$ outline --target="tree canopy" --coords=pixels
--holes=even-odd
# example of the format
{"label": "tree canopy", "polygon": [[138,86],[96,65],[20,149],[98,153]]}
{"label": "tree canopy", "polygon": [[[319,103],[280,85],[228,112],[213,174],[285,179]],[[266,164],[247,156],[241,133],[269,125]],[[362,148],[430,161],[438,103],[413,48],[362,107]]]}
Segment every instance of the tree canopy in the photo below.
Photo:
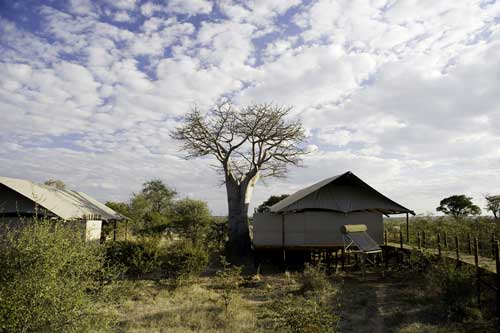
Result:
{"label": "tree canopy", "polygon": [[301,161],[301,156],[306,153],[301,144],[305,137],[304,130],[299,121],[287,121],[286,116],[290,115],[291,108],[268,104],[257,104],[238,109],[228,102],[219,103],[211,112],[205,114],[196,108],[185,117],[183,125],[179,127],[172,133],[172,137],[182,142],[182,148],[187,154],[187,158],[211,155],[215,157],[219,163],[216,167],[223,172],[225,176],[231,178],[240,183],[252,176],[259,170],[261,177],[280,177],[286,174],[288,165],[299,165]]}
{"label": "tree canopy", "polygon": [[173,219],[175,228],[179,233],[187,238],[191,239],[194,244],[202,239],[202,235],[206,233],[208,227],[212,219],[210,211],[206,202],[199,200],[188,198],[184,198],[175,202]]}
{"label": "tree canopy", "polygon": [[46,181],[45,180],[44,185],[45,185],[53,187],[57,189],[59,189],[63,190],[66,188],[66,184],[61,180],[55,179],[50,179]]}
{"label": "tree canopy", "polygon": [[260,212],[264,212],[266,208],[266,207],[270,207],[273,205],[289,196],[289,194],[283,194],[279,195],[272,195],[267,199],[260,205],[257,207],[257,211]]}
{"label": "tree canopy", "polygon": [[477,215],[481,214],[481,210],[479,206],[475,205],[472,201],[472,198],[465,195],[453,195],[440,201],[440,205],[435,209],[439,212],[441,212],[447,215],[451,215],[455,218],[465,217],[471,215]]}
{"label": "tree canopy", "polygon": [[500,195],[486,195],[485,198],[487,202],[486,209],[492,213],[494,215],[495,219],[499,219],[500,217]]}

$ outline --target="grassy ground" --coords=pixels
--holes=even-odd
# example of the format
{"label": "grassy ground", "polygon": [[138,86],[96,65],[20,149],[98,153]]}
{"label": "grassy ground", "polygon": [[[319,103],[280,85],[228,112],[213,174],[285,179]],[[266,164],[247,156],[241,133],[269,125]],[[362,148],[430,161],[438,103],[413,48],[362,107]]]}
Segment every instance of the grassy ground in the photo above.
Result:
{"label": "grassy ground", "polygon": [[[214,276],[200,277],[183,286],[177,287],[167,280],[122,281],[115,288],[115,302],[108,306],[117,314],[119,321],[117,332],[273,332],[277,331],[269,312],[271,303],[288,295],[296,296],[300,294],[301,273],[295,272],[267,272],[257,276],[249,274],[245,277],[245,281],[233,297],[226,313],[220,293],[215,287]],[[327,292],[336,295],[333,299],[339,302],[337,310],[341,318],[337,332],[484,332],[493,331],[494,324],[478,319],[463,318],[459,323],[444,319],[440,313],[439,302],[420,276],[414,274],[395,271],[383,272],[382,269],[370,271],[364,280],[358,272],[344,272],[336,274],[331,281],[334,288]]]}

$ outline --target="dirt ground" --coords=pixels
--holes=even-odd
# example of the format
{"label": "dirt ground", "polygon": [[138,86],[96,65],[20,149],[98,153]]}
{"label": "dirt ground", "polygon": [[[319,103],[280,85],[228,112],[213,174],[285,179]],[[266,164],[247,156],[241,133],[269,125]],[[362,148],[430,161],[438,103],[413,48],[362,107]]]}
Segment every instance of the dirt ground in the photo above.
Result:
{"label": "dirt ground", "polygon": [[438,300],[429,295],[421,277],[399,272],[372,271],[368,273],[364,280],[359,272],[339,273],[339,280],[343,285],[340,332],[350,333],[355,332],[371,332],[375,333],[382,332],[496,332],[496,330],[481,323],[457,323],[449,321],[438,315],[442,310]]}
{"label": "dirt ground", "polygon": [[[293,270],[285,273],[281,270],[264,269],[257,281],[252,278],[240,288],[232,308],[237,315],[225,318],[221,309],[219,296],[212,286],[212,276],[207,276],[199,279],[192,285],[176,289],[169,289],[160,283],[146,282],[133,282],[124,289],[130,294],[116,306],[121,319],[120,332],[273,332],[272,325],[263,315],[271,302],[288,294],[296,294],[300,287],[301,272]],[[367,272],[366,278],[362,277],[359,271],[340,271],[333,277],[332,281],[340,313],[340,325],[337,331],[346,333],[393,332],[411,333],[422,332],[497,332],[494,325],[486,324],[481,320],[457,323],[443,319],[440,301],[430,294],[422,276],[402,271],[385,271],[375,269]]]}

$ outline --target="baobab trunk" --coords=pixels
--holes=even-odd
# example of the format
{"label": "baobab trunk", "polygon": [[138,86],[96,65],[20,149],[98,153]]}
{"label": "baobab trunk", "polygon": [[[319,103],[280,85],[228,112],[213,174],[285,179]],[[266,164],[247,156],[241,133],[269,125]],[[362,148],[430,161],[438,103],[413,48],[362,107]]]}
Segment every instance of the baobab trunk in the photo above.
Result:
{"label": "baobab trunk", "polygon": [[231,262],[241,262],[241,260],[249,255],[251,242],[250,239],[248,223],[248,210],[254,186],[258,179],[258,173],[254,177],[240,183],[229,177],[226,180],[226,184],[228,203],[228,241],[227,248]]}

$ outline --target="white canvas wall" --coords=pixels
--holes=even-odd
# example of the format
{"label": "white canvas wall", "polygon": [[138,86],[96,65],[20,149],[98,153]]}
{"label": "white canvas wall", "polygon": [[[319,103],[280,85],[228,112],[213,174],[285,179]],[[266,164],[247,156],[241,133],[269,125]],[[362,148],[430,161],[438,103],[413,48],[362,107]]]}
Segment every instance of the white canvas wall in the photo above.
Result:
{"label": "white canvas wall", "polygon": [[87,220],[86,223],[86,231],[85,240],[88,241],[99,241],[101,236],[102,221],[100,220]]}
{"label": "white canvas wall", "polygon": [[[303,213],[295,213],[285,214],[285,246],[342,246],[343,244],[340,227],[345,224],[363,224],[367,225],[369,235],[379,244],[383,244],[383,223],[382,214],[366,212],[360,213],[350,213],[346,214],[333,212],[317,211],[308,211]],[[274,246],[278,247],[282,245],[282,226],[281,215],[272,213],[254,213],[253,242],[255,247],[264,246]]]}

